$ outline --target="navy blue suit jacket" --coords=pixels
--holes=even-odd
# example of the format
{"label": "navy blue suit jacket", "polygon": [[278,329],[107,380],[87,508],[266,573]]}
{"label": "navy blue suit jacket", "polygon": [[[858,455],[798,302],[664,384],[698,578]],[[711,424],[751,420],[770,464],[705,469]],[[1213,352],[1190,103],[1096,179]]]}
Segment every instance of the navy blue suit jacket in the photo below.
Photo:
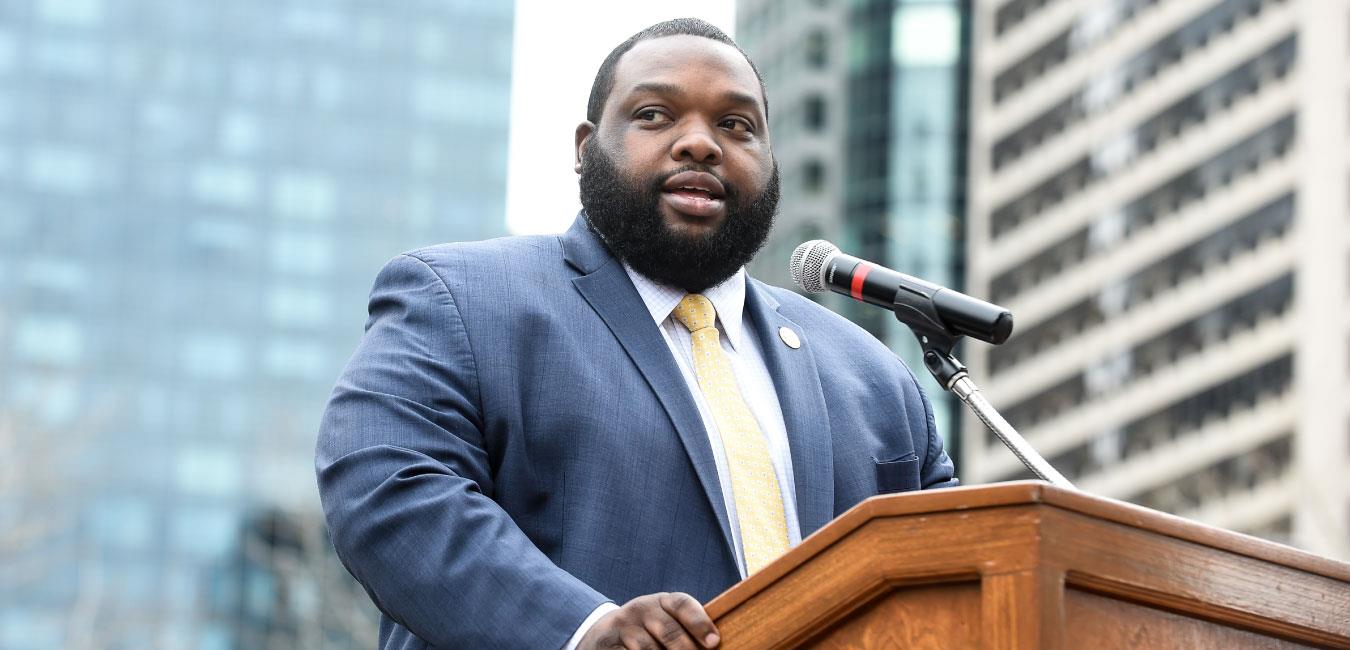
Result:
{"label": "navy blue suit jacket", "polygon": [[[595,606],[655,592],[684,591],[705,602],[739,580],[713,456],[700,416],[675,360],[622,266],[579,219],[567,233],[435,246],[399,255],[380,272],[373,289],[366,333],[332,393],[319,434],[316,463],[321,498],[337,553],[383,613],[382,648],[463,647],[560,648]],[[850,322],[798,295],[750,279],[744,303],[748,334],[759,337],[787,424],[801,532],[807,536],[856,503],[880,493],[954,485],[953,468],[934,429],[931,408],[909,370],[882,344]],[[781,326],[797,332],[802,347],[793,350],[778,339]]]}

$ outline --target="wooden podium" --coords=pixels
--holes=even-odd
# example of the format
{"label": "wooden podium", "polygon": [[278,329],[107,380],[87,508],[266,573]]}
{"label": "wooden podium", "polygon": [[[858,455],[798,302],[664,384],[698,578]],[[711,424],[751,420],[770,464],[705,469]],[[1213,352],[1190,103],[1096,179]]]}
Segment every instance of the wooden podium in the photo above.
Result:
{"label": "wooden podium", "polygon": [[714,599],[706,608],[718,626],[727,649],[800,647],[833,648],[1259,648],[1316,647],[1350,648],[1350,565],[1128,504],[1032,481],[877,497],[857,505],[771,565]]}

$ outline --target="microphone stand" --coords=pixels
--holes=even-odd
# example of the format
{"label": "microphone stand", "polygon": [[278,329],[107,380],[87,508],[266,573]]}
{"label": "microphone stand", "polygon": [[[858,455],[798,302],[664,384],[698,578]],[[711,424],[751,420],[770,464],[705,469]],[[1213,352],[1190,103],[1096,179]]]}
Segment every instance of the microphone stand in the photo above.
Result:
{"label": "microphone stand", "polygon": [[1024,466],[1039,478],[1058,487],[1076,489],[1072,483],[1054,468],[1007,422],[981,393],[969,376],[966,368],[951,352],[960,337],[949,332],[931,308],[916,307],[913,301],[904,300],[902,296],[895,302],[903,308],[893,310],[897,319],[915,334],[923,351],[924,365],[943,388],[953,393],[1002,441]]}

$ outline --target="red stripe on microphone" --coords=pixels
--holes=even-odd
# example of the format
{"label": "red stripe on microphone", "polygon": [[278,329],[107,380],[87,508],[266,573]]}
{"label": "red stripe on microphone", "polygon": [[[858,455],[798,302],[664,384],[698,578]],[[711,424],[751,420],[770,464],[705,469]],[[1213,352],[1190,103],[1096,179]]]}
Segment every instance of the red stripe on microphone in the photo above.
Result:
{"label": "red stripe on microphone", "polygon": [[860,262],[855,269],[852,276],[850,295],[857,300],[863,300],[862,290],[865,279],[873,267],[872,263]]}

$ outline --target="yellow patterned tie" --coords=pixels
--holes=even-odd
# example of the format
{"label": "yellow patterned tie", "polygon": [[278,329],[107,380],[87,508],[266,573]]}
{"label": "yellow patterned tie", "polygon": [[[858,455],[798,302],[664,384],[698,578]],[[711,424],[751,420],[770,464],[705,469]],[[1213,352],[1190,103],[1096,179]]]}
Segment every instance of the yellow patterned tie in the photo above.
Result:
{"label": "yellow patterned tie", "polygon": [[702,294],[687,294],[673,311],[673,316],[691,332],[695,374],[718,429],[728,462],[733,496],[748,573],[754,573],[787,550],[788,538],[783,502],[765,437],[740,393],[728,359],[721,347],[712,303]]}

